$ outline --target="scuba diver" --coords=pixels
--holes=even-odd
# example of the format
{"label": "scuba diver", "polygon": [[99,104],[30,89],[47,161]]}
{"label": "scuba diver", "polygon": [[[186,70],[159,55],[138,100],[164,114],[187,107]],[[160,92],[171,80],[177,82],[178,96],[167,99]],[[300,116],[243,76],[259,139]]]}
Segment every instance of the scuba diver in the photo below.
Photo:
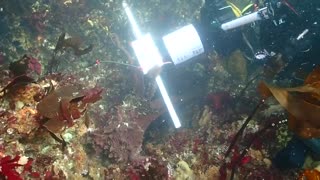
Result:
{"label": "scuba diver", "polygon": [[[292,72],[302,68],[304,71],[309,72],[316,66],[320,64],[318,59],[320,56],[320,29],[319,25],[320,21],[320,0],[310,0],[302,2],[298,0],[265,0],[264,2],[257,0],[206,0],[204,6],[201,11],[201,23],[200,27],[202,41],[207,52],[215,49],[217,53],[223,56],[227,56],[238,48],[244,53],[246,58],[255,62],[268,61],[268,59],[276,54],[281,54],[287,66],[281,74],[285,77],[291,77]],[[294,135],[292,139],[287,146],[276,154],[273,160],[274,167],[284,170],[294,168],[301,168],[305,160],[308,152],[315,158],[320,160],[320,139],[302,139]],[[227,31],[221,30],[221,24],[228,22],[238,17],[255,12],[267,6],[267,12],[268,18]]]}
{"label": "scuba diver", "polygon": [[[206,50],[209,51],[213,48],[220,54],[225,56],[229,54],[235,50],[239,48],[243,51],[247,53],[247,49],[241,47],[246,47],[245,41],[249,46],[249,50],[256,51],[250,48],[259,47],[259,42],[257,38],[259,32],[254,32],[258,29],[245,26],[226,32],[220,28],[222,23],[228,22],[241,16],[254,11],[255,6],[250,0],[246,0],[234,2],[222,0],[206,0],[204,6],[201,10],[201,22],[200,29],[202,36],[203,42]],[[248,38],[248,33],[252,34],[253,33],[257,35],[249,37],[255,39],[251,40],[249,45]],[[255,52],[251,52],[252,56]]]}
{"label": "scuba diver", "polygon": [[[320,42],[319,32],[320,30],[319,24],[320,0],[310,0],[306,2],[302,2],[298,0],[267,0],[263,1],[259,0],[206,0],[205,4],[201,10],[201,19],[200,30],[202,35],[202,39],[206,50],[209,51],[214,48],[218,54],[226,56],[235,50],[240,49],[248,60],[254,60],[259,62],[279,53],[283,55],[289,65],[312,64],[317,64],[315,60],[319,54],[318,50]],[[263,7],[267,7],[267,11],[268,19],[254,22],[250,24],[230,30],[225,31],[221,29],[221,24],[251,13],[257,11]]]}

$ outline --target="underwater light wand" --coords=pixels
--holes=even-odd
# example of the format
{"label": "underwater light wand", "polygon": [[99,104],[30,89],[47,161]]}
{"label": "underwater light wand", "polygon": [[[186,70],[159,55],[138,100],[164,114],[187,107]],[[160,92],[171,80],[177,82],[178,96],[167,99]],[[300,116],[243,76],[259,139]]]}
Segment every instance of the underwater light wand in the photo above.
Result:
{"label": "underwater light wand", "polygon": [[[130,23],[132,27],[132,29],[136,39],[138,39],[131,43],[134,50],[140,65],[142,68],[144,74],[147,74],[152,68],[156,67],[160,67],[164,64],[162,60],[162,56],[160,55],[159,51],[154,42],[152,39],[150,34],[142,35],[132,13],[126,1],[123,1],[122,4]],[[169,113],[174,124],[175,128],[177,128],[181,127],[181,124],[168,94],[165,87],[160,75],[157,75],[155,79],[158,86],[161,94],[167,107]]]}

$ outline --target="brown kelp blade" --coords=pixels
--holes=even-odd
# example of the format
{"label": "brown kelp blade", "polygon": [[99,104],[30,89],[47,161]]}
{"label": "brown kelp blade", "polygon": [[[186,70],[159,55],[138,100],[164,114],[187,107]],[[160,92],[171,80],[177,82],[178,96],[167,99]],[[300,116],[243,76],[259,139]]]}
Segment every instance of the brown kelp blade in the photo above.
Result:
{"label": "brown kelp blade", "polygon": [[290,88],[286,88],[287,91],[294,92],[298,92],[303,94],[300,94],[304,100],[308,102],[313,104],[320,105],[320,66],[318,66],[309,74],[305,80],[304,85],[299,87]]}
{"label": "brown kelp blade", "polygon": [[265,82],[260,82],[258,85],[258,91],[262,98],[262,99],[266,99],[272,96],[272,94]]}
{"label": "brown kelp blade", "polygon": [[289,92],[297,92],[302,93],[301,95],[304,100],[311,103],[320,105],[319,100],[320,102],[320,80],[319,82],[315,82],[311,84],[305,84],[307,85],[291,88],[284,88]]}
{"label": "brown kelp blade", "polygon": [[318,67],[315,67],[313,71],[308,75],[304,82],[304,84],[312,84],[316,82],[319,83],[320,79],[320,66],[316,66]]}
{"label": "brown kelp blade", "polygon": [[65,126],[65,122],[63,121],[59,121],[55,119],[47,119],[49,120],[42,125],[49,130],[54,133],[60,133],[64,130]]}
{"label": "brown kelp blade", "polygon": [[286,90],[290,91],[294,91],[304,93],[310,93],[319,100],[320,100],[320,66],[317,66],[307,77],[304,82],[304,85],[299,87],[291,88],[286,88]]}
{"label": "brown kelp blade", "polygon": [[320,121],[318,121],[318,120],[320,116],[320,107],[313,104],[307,102],[300,98],[294,96],[288,93],[290,92],[285,89],[279,88],[269,87],[269,88],[273,95],[284,108],[296,118],[300,120],[305,119],[313,123],[316,127],[320,127]]}
{"label": "brown kelp blade", "polygon": [[307,87],[301,86],[303,87],[291,88],[280,88],[269,86],[263,82],[263,88],[268,88],[269,90],[278,102],[295,118],[289,118],[289,126],[291,130],[295,132],[302,137],[307,138],[320,137],[320,123],[319,119],[320,115],[320,106],[307,102],[303,98],[292,95],[290,92],[315,92],[314,88]]}
{"label": "brown kelp blade", "polygon": [[318,105],[320,101],[320,66],[316,66],[313,71],[309,74],[305,80],[304,84],[307,85],[311,86],[316,89],[315,90],[315,91],[310,94],[305,100],[309,99],[309,102],[313,101],[314,102],[318,102]]}
{"label": "brown kelp blade", "polygon": [[320,132],[319,128],[314,128],[316,127],[310,128],[313,126],[306,120],[299,120],[289,113],[288,120],[288,126],[290,130],[294,132],[299,136],[303,138],[307,138],[320,137]]}
{"label": "brown kelp blade", "polygon": [[306,93],[310,93],[314,94],[318,96],[320,96],[320,82],[316,83],[310,84],[307,84],[303,86],[296,87],[290,88],[282,88],[290,92],[295,92]]}
{"label": "brown kelp blade", "polygon": [[78,87],[72,86],[65,86],[55,90],[48,95],[40,101],[41,102],[37,105],[37,109],[41,115],[47,118],[53,119],[57,119],[60,111],[60,103],[61,99],[66,98],[72,99],[78,97],[79,91]]}

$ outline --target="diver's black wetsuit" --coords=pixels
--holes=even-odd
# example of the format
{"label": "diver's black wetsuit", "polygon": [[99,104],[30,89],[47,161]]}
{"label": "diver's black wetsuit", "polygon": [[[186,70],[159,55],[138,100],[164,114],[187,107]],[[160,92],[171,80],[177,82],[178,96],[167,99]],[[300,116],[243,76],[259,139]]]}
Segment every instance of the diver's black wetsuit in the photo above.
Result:
{"label": "diver's black wetsuit", "polygon": [[[266,0],[270,5],[274,6],[274,16],[268,19],[257,22],[259,30],[259,34],[251,34],[259,41],[260,47],[273,52],[282,54],[288,65],[282,73],[278,76],[279,78],[286,77],[292,78],[291,73],[301,68],[307,73],[311,71],[316,65],[320,65],[320,0]],[[201,15],[201,26],[202,40],[207,51],[213,48],[220,54],[227,55],[238,48],[243,51],[246,46],[241,37],[244,27],[225,32],[221,30],[219,24],[230,21],[230,17],[226,15],[221,15],[222,11],[219,10],[223,4],[224,0],[207,0],[205,5],[202,10]],[[288,142],[287,146],[278,152],[272,160],[274,166],[281,170],[300,168],[303,166],[307,153],[312,155],[315,158],[320,158],[320,138],[302,139],[294,135],[293,138]],[[298,38],[303,31],[308,32],[302,37]],[[221,19],[227,21],[215,23]],[[279,1],[282,5],[275,7]],[[246,25],[246,28],[250,29],[250,25]],[[300,85],[303,79],[299,80]]]}
{"label": "diver's black wetsuit", "polygon": [[226,32],[223,31],[220,27],[221,24],[228,21],[232,20],[236,17],[230,9],[221,9],[225,6],[227,6],[225,0],[205,0],[205,4],[201,10],[201,24],[199,27],[200,31],[200,35],[204,45],[206,51],[210,51],[214,48],[219,54],[224,55],[228,55],[236,49],[240,47],[244,46],[242,39],[241,33],[241,29],[236,29]]}
{"label": "diver's black wetsuit", "polygon": [[[252,34],[254,40],[249,42],[253,44],[254,48],[263,48],[270,52],[281,53],[289,64],[288,69],[294,69],[294,67],[303,64],[309,69],[313,68],[313,64],[317,65],[320,64],[318,59],[320,56],[320,0],[310,0],[301,2],[301,0],[267,0],[267,2],[275,4],[274,7],[279,2],[282,2],[280,7],[275,7],[275,15],[270,19],[260,21],[255,24],[259,26],[259,33]],[[225,16],[221,10],[224,0],[207,0],[201,12],[201,24],[204,43],[207,50],[210,50],[213,46],[217,52],[223,55],[227,55],[238,48],[243,50],[246,46],[243,41],[241,34],[241,28],[239,28],[225,32],[220,29],[220,24],[228,21],[232,19],[232,16],[225,14]],[[306,28],[309,31],[299,40],[296,39]],[[250,29],[250,25],[246,25],[247,29]]]}
{"label": "diver's black wetsuit", "polygon": [[[287,0],[288,3],[290,3],[290,7],[284,5],[277,11],[278,15],[275,15],[274,20],[267,20],[261,23],[261,37],[260,41],[266,49],[283,54],[287,59],[289,63],[289,67],[287,69],[294,66],[299,66],[302,64],[311,64],[305,67],[312,68],[312,64],[319,65],[320,49],[320,0],[310,0],[302,2],[298,0]],[[305,30],[309,31],[299,40],[297,40],[298,36]],[[278,23],[280,19],[285,22],[279,25]]]}

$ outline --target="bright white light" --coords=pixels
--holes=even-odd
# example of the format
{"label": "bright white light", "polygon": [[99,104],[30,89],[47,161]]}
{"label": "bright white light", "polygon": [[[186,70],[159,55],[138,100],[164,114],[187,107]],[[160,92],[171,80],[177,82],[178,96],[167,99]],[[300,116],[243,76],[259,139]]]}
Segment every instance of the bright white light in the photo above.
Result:
{"label": "bright white light", "polygon": [[163,98],[168,110],[171,117],[173,121],[175,127],[177,128],[181,127],[181,124],[179,119],[172,104],[172,103],[166,90],[162,80],[160,76],[159,75],[156,77],[156,81],[158,85],[158,86]]}
{"label": "bright white light", "polygon": [[190,24],[179,29],[163,37],[163,40],[166,47],[174,64],[178,64],[190,59],[204,52],[204,49],[200,38],[196,30],[192,24]]}
{"label": "bright white light", "polygon": [[131,10],[126,2],[127,1],[123,1],[123,3],[122,4],[124,9],[126,13],[132,28],[134,34],[137,39],[141,37],[142,36],[141,32],[138,27],[137,22],[136,22],[132,13]]}
{"label": "bright white light", "polygon": [[145,35],[135,41],[132,42],[132,48],[133,48],[140,65],[142,69],[144,74],[147,74],[149,70],[157,66],[160,67],[163,65],[162,57],[152,38],[150,34],[146,34],[148,35]]}
{"label": "bright white light", "polygon": [[[144,36],[142,36],[137,24],[131,11],[128,5],[124,0],[123,2],[123,6],[127,15],[133,30],[135,36],[137,40],[132,45],[137,56],[138,60],[143,70],[145,74],[147,72],[156,65],[162,65],[162,58],[150,35],[148,34]],[[171,117],[173,121],[175,127],[177,128],[181,127],[181,125],[178,117],[175,111],[171,101],[167,92],[160,76],[159,75],[156,77],[156,81],[161,93],[168,110]]]}

